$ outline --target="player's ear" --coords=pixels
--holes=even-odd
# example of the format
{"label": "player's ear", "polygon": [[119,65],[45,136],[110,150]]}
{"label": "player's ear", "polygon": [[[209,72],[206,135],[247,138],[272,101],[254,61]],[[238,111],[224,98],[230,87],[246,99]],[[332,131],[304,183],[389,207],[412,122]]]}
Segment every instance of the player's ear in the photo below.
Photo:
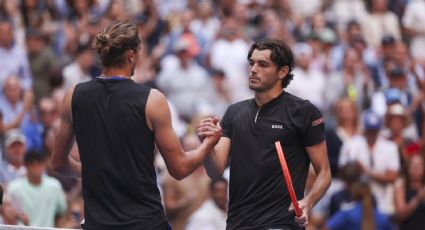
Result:
{"label": "player's ear", "polygon": [[135,51],[131,50],[129,50],[127,55],[128,59],[128,61],[132,64],[134,62],[136,57],[135,58],[135,54],[136,56]]}
{"label": "player's ear", "polygon": [[289,71],[289,67],[288,66],[285,66],[281,67],[278,73],[279,80],[280,79],[281,79],[285,78]]}

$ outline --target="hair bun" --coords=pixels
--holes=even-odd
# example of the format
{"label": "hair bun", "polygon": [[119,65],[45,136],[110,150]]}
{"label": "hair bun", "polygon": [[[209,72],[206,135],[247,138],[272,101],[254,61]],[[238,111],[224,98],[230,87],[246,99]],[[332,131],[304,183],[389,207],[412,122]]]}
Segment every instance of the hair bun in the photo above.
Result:
{"label": "hair bun", "polygon": [[110,35],[105,33],[101,33],[97,35],[96,38],[94,45],[95,48],[101,57],[105,57],[109,54],[111,46],[110,41]]}
{"label": "hair bun", "polygon": [[109,34],[99,34],[97,37],[98,42],[102,44],[103,45],[107,45],[109,41],[110,37]]}

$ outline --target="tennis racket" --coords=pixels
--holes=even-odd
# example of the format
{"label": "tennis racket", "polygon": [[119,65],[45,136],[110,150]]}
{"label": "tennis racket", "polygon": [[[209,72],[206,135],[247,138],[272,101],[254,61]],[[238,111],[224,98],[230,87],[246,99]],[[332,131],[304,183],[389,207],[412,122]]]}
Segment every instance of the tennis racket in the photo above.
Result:
{"label": "tennis racket", "polygon": [[302,214],[302,210],[300,209],[292,183],[292,181],[290,173],[285,159],[283,150],[281,146],[280,141],[276,141],[275,144],[280,163],[282,169],[285,182],[287,188],[295,211],[295,215],[299,218]]}

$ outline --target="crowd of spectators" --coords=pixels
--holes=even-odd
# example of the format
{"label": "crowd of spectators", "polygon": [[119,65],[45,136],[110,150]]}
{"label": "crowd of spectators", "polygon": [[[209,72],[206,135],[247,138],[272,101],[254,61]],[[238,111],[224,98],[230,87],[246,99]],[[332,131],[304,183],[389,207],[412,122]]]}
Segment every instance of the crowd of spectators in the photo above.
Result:
{"label": "crowd of spectators", "polygon": [[[0,183],[5,189],[4,200],[0,210],[2,224],[73,228],[77,228],[84,215],[80,181],[63,177],[50,169],[48,162],[59,120],[61,100],[66,90],[72,85],[92,79],[101,74],[100,62],[91,48],[91,42],[99,29],[116,20],[130,21],[138,26],[143,45],[133,78],[135,82],[159,89],[167,96],[172,113],[173,126],[187,151],[200,144],[196,135],[196,124],[201,117],[213,115],[221,117],[230,104],[254,96],[248,87],[248,49],[253,42],[265,38],[283,39],[293,49],[296,64],[294,79],[285,90],[301,98],[309,100],[320,109],[326,122],[328,153],[333,178],[331,188],[311,212],[308,229],[378,229],[421,229],[425,224],[425,168],[424,164],[425,90],[425,0],[0,0],[0,134],[1,140]],[[175,229],[224,229],[226,216],[227,186],[226,178],[210,182],[202,167],[187,178],[178,182],[169,176],[159,154],[156,163],[159,184],[168,219]],[[78,147],[74,146],[71,155],[78,160]]]}

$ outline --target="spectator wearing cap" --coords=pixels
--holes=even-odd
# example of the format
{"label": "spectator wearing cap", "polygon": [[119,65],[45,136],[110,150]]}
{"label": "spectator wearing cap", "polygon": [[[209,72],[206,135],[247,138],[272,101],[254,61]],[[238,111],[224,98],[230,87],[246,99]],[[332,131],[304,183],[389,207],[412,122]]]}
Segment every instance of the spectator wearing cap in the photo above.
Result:
{"label": "spectator wearing cap", "polygon": [[0,167],[0,184],[4,185],[14,179],[22,177],[26,174],[26,170],[24,166],[24,157],[26,149],[26,139],[22,132],[18,129],[12,129],[6,133],[5,138],[4,147],[5,155],[5,159],[1,162]]}
{"label": "spectator wearing cap", "polygon": [[400,68],[404,71],[407,78],[407,86],[409,90],[415,96],[421,88],[422,90],[425,80],[425,71],[419,62],[412,58],[407,45],[403,42],[397,42],[395,46],[393,54],[394,60],[395,65]]}
{"label": "spectator wearing cap", "polygon": [[397,144],[399,151],[404,163],[407,159],[408,154],[407,151],[407,147],[415,140],[417,140],[418,136],[415,128],[411,121],[410,113],[404,106],[399,103],[396,103],[389,106],[387,112],[385,116],[385,125],[387,129],[384,131],[384,135],[390,140],[391,140]]}
{"label": "spectator wearing cap", "polygon": [[325,94],[325,78],[324,73],[320,71],[311,67],[311,63],[313,51],[310,45],[306,43],[296,43],[293,47],[293,54],[294,52],[296,66],[294,70],[294,75],[297,76],[286,89],[286,91],[300,98],[308,100],[320,109],[324,111],[326,107]]}
{"label": "spectator wearing cap", "polygon": [[65,214],[67,207],[66,199],[60,183],[55,178],[45,175],[45,173],[48,163],[47,155],[37,152],[28,152],[25,156],[24,160],[27,173],[26,177],[22,177],[14,180],[9,183],[7,193],[14,201],[17,201],[16,205],[29,217],[29,226],[46,227],[55,227],[55,219],[57,216]]}
{"label": "spectator wearing cap", "polygon": [[382,55],[381,53],[382,59],[392,58],[393,57],[393,53],[396,45],[396,41],[394,37],[391,35],[385,35],[381,40],[381,45]]}
{"label": "spectator wearing cap", "polygon": [[320,57],[323,67],[323,71],[328,74],[336,70],[338,66],[339,62],[339,61],[335,60],[338,54],[337,55],[338,50],[337,45],[337,36],[334,30],[331,29],[327,27],[320,31],[318,35],[321,43],[321,48]]}
{"label": "spectator wearing cap", "polygon": [[[157,84],[159,88],[168,98],[176,108],[179,115],[188,122],[194,116],[198,113],[198,106],[202,104],[207,104],[212,100],[213,90],[207,71],[194,60],[194,56],[190,53],[189,49],[190,43],[185,39],[182,38],[173,45],[174,54],[167,57],[162,61],[163,67],[157,78]],[[175,62],[172,64],[165,64],[170,62]]]}
{"label": "spectator wearing cap", "polygon": [[413,97],[412,93],[408,90],[406,72],[402,69],[397,67],[393,67],[395,68],[390,69],[388,76],[389,83],[389,87],[383,90],[376,92],[372,97],[372,102],[371,106],[373,111],[383,118],[387,110],[388,103],[399,102],[408,109],[412,105]]}
{"label": "spectator wearing cap", "polygon": [[375,85],[377,89],[380,89],[388,87],[388,81],[387,72],[385,68],[388,64],[393,62],[394,54],[395,50],[396,42],[395,38],[391,35],[385,35],[381,40],[380,46],[380,50],[381,52],[375,64],[371,66],[371,70],[373,75],[373,80],[375,81]]}
{"label": "spectator wearing cap", "polygon": [[382,127],[382,119],[375,113],[371,110],[366,110],[363,115],[362,122],[363,120],[364,131],[363,135],[355,137],[344,144],[341,150],[339,161],[340,168],[349,162],[356,161],[360,164],[364,174],[370,182],[373,193],[377,200],[378,209],[382,212],[390,215],[394,214],[393,189],[393,184],[399,175],[400,165],[399,155],[397,145],[393,142],[379,135]]}

